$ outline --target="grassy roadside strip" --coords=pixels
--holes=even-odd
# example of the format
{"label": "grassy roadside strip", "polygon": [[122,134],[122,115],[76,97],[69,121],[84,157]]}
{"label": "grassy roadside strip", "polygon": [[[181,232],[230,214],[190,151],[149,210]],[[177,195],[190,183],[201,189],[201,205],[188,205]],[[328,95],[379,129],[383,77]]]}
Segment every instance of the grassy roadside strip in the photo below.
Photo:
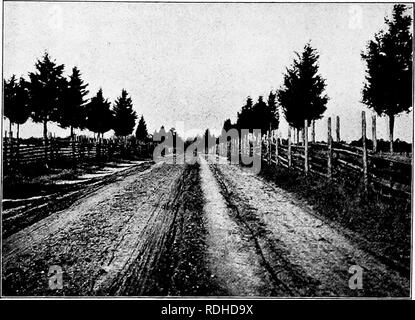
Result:
{"label": "grassy roadside strip", "polygon": [[279,187],[292,193],[307,206],[311,206],[315,212],[327,221],[346,229],[345,234],[358,242],[366,250],[373,253],[383,262],[395,267],[409,277],[410,263],[411,233],[411,207],[407,202],[393,198],[386,200],[371,190],[366,194],[360,180],[344,176],[336,176],[336,182],[330,182],[314,175],[305,176],[300,172],[274,165],[270,166],[263,162],[260,174],[265,180],[275,183]]}
{"label": "grassy roadside strip", "polygon": [[90,179],[87,183],[75,185],[70,185],[69,187],[65,187],[61,190],[55,186],[56,192],[53,197],[40,199],[40,200],[26,206],[20,210],[15,210],[15,212],[6,214],[2,211],[2,236],[5,238],[40,220],[53,213],[67,208],[76,201],[84,197],[117,180],[127,176],[135,172],[141,172],[151,167],[152,163],[148,162],[133,166],[122,171],[114,173],[102,178],[96,178]]}

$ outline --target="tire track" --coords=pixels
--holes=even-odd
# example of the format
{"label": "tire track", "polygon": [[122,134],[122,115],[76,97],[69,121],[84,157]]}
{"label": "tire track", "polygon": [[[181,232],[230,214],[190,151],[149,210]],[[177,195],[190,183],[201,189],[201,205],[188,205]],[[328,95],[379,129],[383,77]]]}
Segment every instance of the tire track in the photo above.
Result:
{"label": "tire track", "polygon": [[[73,204],[69,209],[54,213],[32,225],[12,235],[3,242],[3,295],[106,295],[111,293],[124,294],[122,283],[126,281],[123,275],[140,256],[144,261],[152,257],[156,258],[157,251],[163,246],[166,229],[168,229],[171,218],[171,203],[175,201],[170,197],[174,192],[177,182],[183,172],[183,166],[166,165],[159,163],[147,171],[131,175],[119,180]],[[47,271],[52,264],[62,266],[64,289],[55,291],[49,289]],[[146,262],[143,271],[145,275],[151,271],[146,266],[154,264]],[[118,283],[119,289],[115,289]]]}
{"label": "tire track", "polygon": [[[409,279],[385,265],[369,253],[362,250],[345,236],[302,208],[289,193],[275,187],[256,176],[238,167],[227,164],[210,166],[220,184],[223,196],[236,212],[234,219],[246,228],[255,240],[260,248],[270,273],[291,289],[290,295],[301,296],[390,296],[403,297],[409,295]],[[351,265],[360,265],[363,269],[363,290],[351,290],[348,285],[351,275],[348,271]]]}
{"label": "tire track", "polygon": [[227,204],[221,194],[220,189],[205,159],[200,158],[201,168],[201,178],[202,188],[206,202],[204,208],[207,219],[208,238],[207,242],[208,248],[208,262],[210,270],[217,278],[223,289],[228,295],[237,296],[266,296],[284,292],[280,288],[270,285],[272,280],[267,272],[262,260],[258,255],[258,249],[252,241],[252,238],[243,231],[231,217],[232,214],[228,208]]}

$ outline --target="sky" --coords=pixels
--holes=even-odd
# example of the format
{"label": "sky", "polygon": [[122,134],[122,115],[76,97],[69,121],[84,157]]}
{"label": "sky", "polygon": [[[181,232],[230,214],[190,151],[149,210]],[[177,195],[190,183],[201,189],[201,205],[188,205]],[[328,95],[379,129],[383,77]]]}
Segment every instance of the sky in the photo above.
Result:
{"label": "sky", "polygon": [[[367,111],[369,136],[371,111],[360,102],[366,67],[359,55],[374,34],[384,27],[384,17],[391,14],[392,4],[286,3],[254,3],[224,4],[204,3],[48,3],[4,2],[4,49],[3,71],[5,79],[14,74],[27,77],[28,72],[34,71],[34,63],[47,50],[56,63],[64,64],[67,76],[74,65],[79,68],[92,96],[102,87],[104,96],[113,102],[125,88],[130,94],[137,114],[145,117],[150,134],[161,126],[177,128],[180,134],[188,136],[208,128],[217,134],[228,117],[233,121],[248,96],[256,100],[261,95],[267,97],[270,91],[280,88],[285,70],[309,40],[320,54],[319,72],[327,81],[326,93],[330,98],[324,118],[316,123],[316,140],[327,139],[327,117],[341,116],[341,139],[348,141],[361,138],[361,110]],[[412,112],[396,118],[395,138],[412,141]],[[42,125],[29,122],[21,127],[21,137],[42,136]],[[387,139],[387,118],[378,118],[378,138]],[[49,131],[58,136],[67,136],[70,132],[52,124]],[[283,120],[280,127],[283,136],[287,136],[287,124]]]}

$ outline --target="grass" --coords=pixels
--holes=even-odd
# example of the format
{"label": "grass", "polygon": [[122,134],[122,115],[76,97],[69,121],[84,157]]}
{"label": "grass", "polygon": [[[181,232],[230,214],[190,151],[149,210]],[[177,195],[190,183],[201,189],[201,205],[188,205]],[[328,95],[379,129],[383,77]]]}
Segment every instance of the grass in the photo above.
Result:
{"label": "grass", "polygon": [[[3,198],[23,198],[47,194],[56,192],[56,186],[53,181],[60,180],[75,180],[81,175],[87,173],[92,173],[109,164],[104,159],[100,161],[93,159],[86,159],[82,162],[64,161],[55,162],[48,166],[43,163],[37,163],[20,166],[4,172],[3,181]],[[138,160],[134,157],[130,157],[125,159],[117,158],[110,159],[116,163],[125,160]]]}
{"label": "grass", "polygon": [[411,205],[408,201],[397,198],[386,199],[372,190],[365,192],[362,183],[358,177],[343,176],[337,172],[335,176],[335,182],[330,182],[325,179],[311,175],[306,176],[302,173],[281,167],[269,166],[264,162],[260,175],[266,179],[273,182],[279,187],[293,193],[310,205],[320,215],[358,234],[370,244],[370,250],[393,264],[398,266],[405,272],[409,272],[410,262],[411,234]]}

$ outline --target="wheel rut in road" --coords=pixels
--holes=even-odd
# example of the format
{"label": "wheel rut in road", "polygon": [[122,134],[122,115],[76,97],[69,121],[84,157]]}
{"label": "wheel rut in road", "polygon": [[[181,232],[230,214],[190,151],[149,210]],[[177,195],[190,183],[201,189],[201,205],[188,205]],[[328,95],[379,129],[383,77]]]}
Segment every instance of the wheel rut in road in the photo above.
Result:
{"label": "wheel rut in road", "polygon": [[[246,169],[233,165],[222,163],[218,165],[216,157],[209,157],[209,166],[217,181],[222,195],[234,212],[230,211],[230,216],[240,225],[240,229],[251,235],[259,248],[258,253],[263,256],[264,263],[274,282],[280,283],[283,289],[283,295],[296,296],[387,296],[404,297],[409,295],[409,279],[398,271],[384,264],[371,254],[363,250],[350,239],[343,235],[341,231],[334,228],[322,220],[308,208],[298,202],[294,196],[257,176]],[[349,286],[350,273],[349,268],[356,265],[363,269],[363,288],[359,290],[352,290]]]}

